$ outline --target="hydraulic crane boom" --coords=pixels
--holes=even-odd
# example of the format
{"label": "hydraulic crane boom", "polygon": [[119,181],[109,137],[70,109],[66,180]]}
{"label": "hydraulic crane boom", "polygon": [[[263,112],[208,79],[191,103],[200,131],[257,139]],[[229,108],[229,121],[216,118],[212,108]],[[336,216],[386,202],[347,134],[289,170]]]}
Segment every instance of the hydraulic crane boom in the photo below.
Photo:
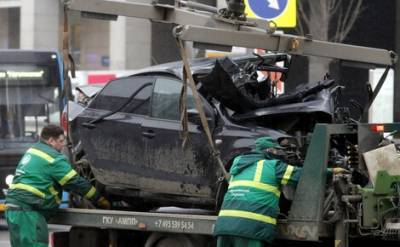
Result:
{"label": "hydraulic crane boom", "polygon": [[202,27],[192,26],[188,25],[183,27],[177,34],[182,40],[189,41],[193,41],[206,43],[211,42],[209,37],[212,37],[212,44],[237,46],[242,47],[264,49],[268,51],[280,52],[298,55],[314,56],[345,60],[364,63],[368,63],[380,65],[394,65],[396,58],[396,53],[382,49],[372,48],[321,41],[312,40],[305,37],[282,34],[267,34],[261,32],[237,31],[233,31]]}
{"label": "hydraulic crane boom", "polygon": [[228,13],[233,12],[233,14],[227,14],[221,11],[217,15],[210,6],[201,9],[209,11],[201,11],[190,8],[187,6],[196,6],[187,3],[191,1],[175,1],[175,5],[162,4],[160,0],[149,3],[121,0],[65,0],[68,9],[98,14],[134,17],[147,19],[158,22],[171,23],[183,26],[174,34],[182,40],[198,42],[211,46],[215,49],[234,46],[250,48],[258,48],[267,50],[273,52],[281,52],[299,55],[324,57],[378,65],[385,66],[391,66],[396,62],[397,58],[395,53],[387,50],[314,40],[311,38],[299,36],[280,34],[275,34],[269,26],[267,21],[259,20],[247,20],[240,15],[242,0],[228,0]]}

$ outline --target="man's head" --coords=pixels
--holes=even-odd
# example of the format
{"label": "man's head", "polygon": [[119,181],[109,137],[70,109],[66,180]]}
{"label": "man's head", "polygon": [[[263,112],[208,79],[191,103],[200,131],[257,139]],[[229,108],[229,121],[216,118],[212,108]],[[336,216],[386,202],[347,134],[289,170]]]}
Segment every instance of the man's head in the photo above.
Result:
{"label": "man's head", "polygon": [[256,139],[255,144],[255,149],[256,151],[260,151],[264,152],[270,150],[268,149],[272,149],[281,148],[281,147],[276,140],[270,137],[263,137]]}
{"label": "man's head", "polygon": [[49,145],[51,146],[55,149],[60,152],[64,146],[65,144],[65,138],[63,129],[60,126],[49,124],[42,129],[40,136],[41,140],[45,142]]}

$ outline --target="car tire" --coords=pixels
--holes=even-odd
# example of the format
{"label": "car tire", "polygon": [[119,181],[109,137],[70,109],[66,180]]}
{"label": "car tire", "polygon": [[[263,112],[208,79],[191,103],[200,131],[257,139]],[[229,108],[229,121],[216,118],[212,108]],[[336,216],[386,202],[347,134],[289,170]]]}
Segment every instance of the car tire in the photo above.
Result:
{"label": "car tire", "polygon": [[[86,179],[91,182],[91,183],[96,189],[101,191],[104,190],[104,185],[101,184],[97,182],[90,167],[89,161],[83,157],[81,159],[76,162],[75,161],[74,168],[80,176]],[[81,196],[76,194],[71,193],[69,196],[69,206],[73,208],[95,209],[96,208],[93,204],[93,203]]]}

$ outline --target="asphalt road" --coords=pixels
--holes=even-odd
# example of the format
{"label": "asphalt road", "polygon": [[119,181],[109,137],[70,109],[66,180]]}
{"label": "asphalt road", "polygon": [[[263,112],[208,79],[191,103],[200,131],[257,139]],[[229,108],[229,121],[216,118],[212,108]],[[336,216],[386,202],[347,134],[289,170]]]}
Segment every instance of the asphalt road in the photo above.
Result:
{"label": "asphalt road", "polygon": [[0,247],[10,247],[11,245],[10,246],[8,231],[3,229],[1,229],[0,234]]}

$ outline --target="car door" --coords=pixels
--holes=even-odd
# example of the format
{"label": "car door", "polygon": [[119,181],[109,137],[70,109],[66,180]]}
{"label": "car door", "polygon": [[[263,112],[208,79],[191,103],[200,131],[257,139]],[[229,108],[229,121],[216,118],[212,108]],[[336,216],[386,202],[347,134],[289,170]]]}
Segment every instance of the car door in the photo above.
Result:
{"label": "car door", "polygon": [[[144,119],[149,113],[150,98],[152,91],[152,87],[154,78],[150,76],[134,76],[115,80],[109,83],[98,95],[84,112],[81,123],[79,127],[81,130],[80,134],[84,150],[91,164],[92,170],[97,180],[107,185],[136,188],[139,187],[136,177],[141,176],[142,167],[144,167],[145,161],[143,155],[145,151],[142,136],[141,126]],[[103,114],[110,114],[110,115],[94,123],[93,126],[82,127],[83,124],[95,119],[99,119]]]}
{"label": "car door", "polygon": [[[143,123],[142,132],[144,136],[145,155],[147,164],[154,171],[150,181],[160,186],[153,186],[157,193],[158,192],[195,197],[211,198],[214,189],[209,185],[215,183],[215,166],[211,157],[210,151],[205,134],[201,127],[198,123],[188,122],[189,136],[186,147],[182,149],[181,126],[179,108],[179,99],[182,86],[182,82],[176,78],[163,76],[156,77],[152,96],[150,117]],[[203,101],[212,129],[214,117],[211,107],[204,99]],[[187,108],[191,111],[195,108],[192,91],[188,88],[188,95]]]}

